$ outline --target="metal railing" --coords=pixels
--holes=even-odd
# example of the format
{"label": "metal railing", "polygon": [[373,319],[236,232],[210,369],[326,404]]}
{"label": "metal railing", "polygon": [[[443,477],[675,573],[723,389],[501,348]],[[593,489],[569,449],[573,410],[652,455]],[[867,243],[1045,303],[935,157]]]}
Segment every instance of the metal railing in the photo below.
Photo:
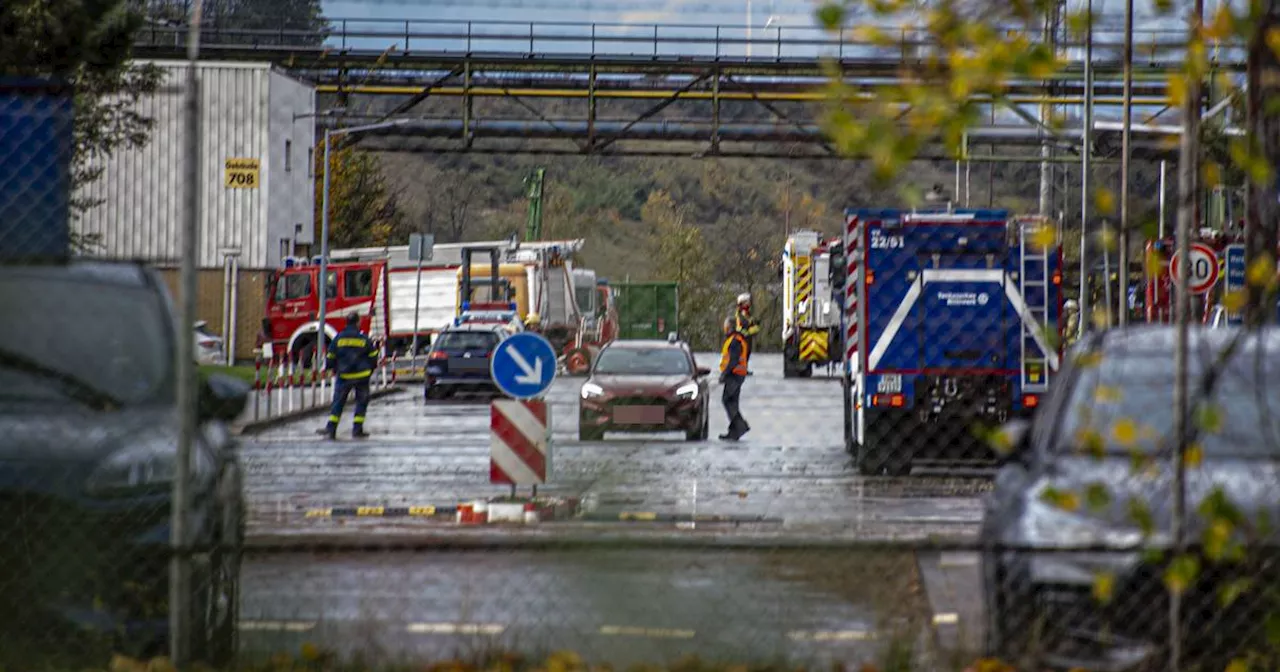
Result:
{"label": "metal railing", "polygon": [[[333,373],[315,365],[295,353],[256,358],[253,390],[248,405],[238,424],[242,426],[326,407],[332,402],[335,378]],[[380,360],[373,374],[371,386],[376,391],[387,389],[397,383],[396,359],[394,355]]]}
{"label": "metal railing", "polygon": [[[233,22],[205,24],[200,32],[204,48],[214,53],[225,48],[289,48],[298,50],[426,54],[588,57],[597,59],[612,57],[746,59],[752,62],[808,62],[820,58],[855,59],[878,58],[920,59],[934,46],[923,28],[911,26],[868,26],[831,32],[814,26],[777,26],[765,28],[725,25],[374,19],[334,17],[327,20],[324,29],[272,28],[246,28]],[[1134,32],[1135,60],[1178,63],[1184,60],[1185,30],[1145,29]],[[139,34],[139,48],[183,45],[187,26],[154,22]],[[1104,26],[1093,29],[1093,47],[1097,62],[1119,61],[1124,31]],[[1210,42],[1210,54],[1221,64],[1243,64],[1244,46],[1233,42]],[[1072,36],[1058,42],[1070,60],[1078,60],[1084,49],[1083,36]]]}

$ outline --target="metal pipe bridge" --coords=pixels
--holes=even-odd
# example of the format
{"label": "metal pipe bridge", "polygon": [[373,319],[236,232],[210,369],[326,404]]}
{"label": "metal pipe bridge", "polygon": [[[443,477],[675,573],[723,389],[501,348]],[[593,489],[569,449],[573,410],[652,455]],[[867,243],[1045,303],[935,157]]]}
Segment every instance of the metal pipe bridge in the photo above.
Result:
{"label": "metal pipe bridge", "polygon": [[[851,31],[829,32],[816,28],[778,27],[750,40],[745,27],[715,26],[331,19],[325,32],[210,25],[201,30],[202,50],[210,59],[269,61],[314,84],[326,104],[346,110],[341,119],[320,117],[321,127],[397,120],[379,134],[423,138],[422,143],[382,142],[380,148],[419,151],[514,151],[510,141],[491,148],[475,144],[483,140],[555,141],[514,150],[582,154],[619,153],[721,155],[835,156],[814,119],[811,106],[825,99],[831,75],[838,73],[857,98],[871,99],[876,87],[894,83],[922,72],[933,48],[917,31],[895,28],[893,45],[856,38]],[[985,144],[1052,144],[1078,153],[1081,130],[1052,130],[1037,125],[1042,108],[1082,107],[1086,92],[1082,43],[1058,42],[1067,66],[1051,79],[1009,82],[1008,95],[992,103],[1010,120],[973,131],[970,141]],[[1185,40],[1174,30],[1137,33],[1133,103],[1136,118],[1156,118],[1171,110],[1166,81],[1182,65]],[[1118,108],[1122,103],[1120,30],[1095,29],[1091,78],[1094,108]],[[185,53],[186,26],[154,24],[144,29],[134,52],[138,58],[181,58]],[[1214,45],[1215,72],[1242,73],[1245,53],[1238,45]],[[1161,131],[1139,125],[1138,153],[1162,151]],[[367,102],[363,115],[352,98]],[[1110,132],[1095,125],[1095,135]]]}

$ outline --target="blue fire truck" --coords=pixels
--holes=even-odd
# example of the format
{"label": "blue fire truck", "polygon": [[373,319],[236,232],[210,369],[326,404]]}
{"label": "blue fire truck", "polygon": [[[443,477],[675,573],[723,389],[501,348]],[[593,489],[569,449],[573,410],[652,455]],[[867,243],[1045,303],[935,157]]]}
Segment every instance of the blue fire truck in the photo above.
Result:
{"label": "blue fire truck", "polygon": [[1057,238],[1046,247],[1039,218],[1011,218],[1005,210],[958,210],[949,208],[932,211],[865,209],[848,211],[844,248],[849,256],[843,330],[846,335],[846,444],[864,474],[908,475],[914,465],[934,464],[956,466],[989,464],[996,455],[979,430],[1033,412],[1054,378],[1062,355],[1060,321],[1062,303],[1061,248]]}

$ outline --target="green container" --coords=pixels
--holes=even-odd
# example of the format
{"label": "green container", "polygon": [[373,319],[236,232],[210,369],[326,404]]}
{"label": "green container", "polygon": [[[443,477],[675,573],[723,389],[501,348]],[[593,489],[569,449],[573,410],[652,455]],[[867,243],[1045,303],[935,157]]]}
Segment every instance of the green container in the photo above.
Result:
{"label": "green container", "polygon": [[619,338],[626,340],[649,339],[666,339],[669,333],[679,333],[678,308],[678,282],[654,282],[650,283],[623,283],[611,285],[615,293],[619,324]]}

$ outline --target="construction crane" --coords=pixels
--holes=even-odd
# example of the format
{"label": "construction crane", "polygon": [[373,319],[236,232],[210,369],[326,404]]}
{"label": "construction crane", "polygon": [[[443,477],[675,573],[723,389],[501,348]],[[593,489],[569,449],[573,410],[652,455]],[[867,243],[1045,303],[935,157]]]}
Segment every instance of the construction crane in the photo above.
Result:
{"label": "construction crane", "polygon": [[528,213],[525,232],[525,242],[532,242],[540,240],[542,236],[542,212],[543,186],[545,174],[545,168],[537,167],[534,172],[525,178],[524,183],[527,190],[527,196],[529,200]]}

